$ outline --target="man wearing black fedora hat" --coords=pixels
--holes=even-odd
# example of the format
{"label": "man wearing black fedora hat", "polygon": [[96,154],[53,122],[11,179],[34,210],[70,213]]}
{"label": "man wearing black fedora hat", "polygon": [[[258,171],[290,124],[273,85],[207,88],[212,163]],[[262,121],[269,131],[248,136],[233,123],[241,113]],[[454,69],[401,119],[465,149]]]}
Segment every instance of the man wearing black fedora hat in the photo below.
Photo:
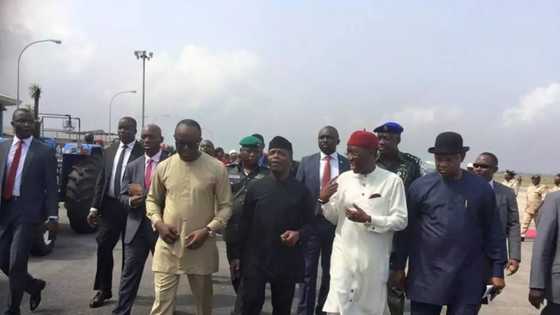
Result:
{"label": "man wearing black fedora hat", "polygon": [[488,268],[492,268],[490,283],[493,287],[493,292],[497,293],[505,287],[504,278],[504,269],[506,262],[506,245],[505,236],[501,226],[493,190],[484,179],[461,169],[461,164],[469,148],[463,145],[463,139],[457,132],[444,132],[437,136],[435,143],[428,151],[434,155],[437,172],[431,173],[415,181],[410,187],[408,197],[408,226],[405,232],[397,237],[397,252],[394,267],[404,272],[406,262],[409,258],[409,267],[406,281],[407,294],[411,301],[411,315],[439,315],[443,305],[447,305],[447,315],[476,315],[488,281]]}

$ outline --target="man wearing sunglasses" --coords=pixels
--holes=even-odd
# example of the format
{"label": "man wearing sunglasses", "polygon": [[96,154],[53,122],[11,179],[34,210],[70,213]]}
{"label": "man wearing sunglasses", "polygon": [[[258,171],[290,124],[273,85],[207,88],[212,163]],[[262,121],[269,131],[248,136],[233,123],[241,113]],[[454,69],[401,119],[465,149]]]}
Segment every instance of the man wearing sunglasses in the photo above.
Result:
{"label": "man wearing sunglasses", "polygon": [[508,275],[512,275],[518,271],[521,258],[521,241],[519,215],[515,192],[510,188],[498,182],[494,181],[493,177],[498,169],[498,159],[493,153],[485,152],[479,155],[473,165],[475,174],[481,176],[488,182],[495,192],[497,206],[503,229],[507,239],[508,251],[508,262],[506,268]]}
{"label": "man wearing sunglasses", "polygon": [[153,257],[155,299],[151,315],[170,315],[174,313],[177,288],[180,275],[186,274],[192,291],[197,315],[208,315],[212,313],[212,273],[218,272],[218,251],[214,233],[224,228],[231,213],[231,192],[226,169],[223,163],[205,153],[198,151],[201,140],[201,126],[195,121],[188,118],[177,123],[174,135],[177,154],[173,155],[158,165],[152,180],[146,202],[147,215],[159,234]]}

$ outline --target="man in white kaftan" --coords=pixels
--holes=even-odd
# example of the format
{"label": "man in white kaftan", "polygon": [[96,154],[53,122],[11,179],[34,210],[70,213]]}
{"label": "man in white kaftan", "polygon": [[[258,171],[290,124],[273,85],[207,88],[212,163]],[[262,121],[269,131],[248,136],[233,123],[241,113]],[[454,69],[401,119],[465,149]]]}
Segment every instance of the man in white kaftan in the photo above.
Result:
{"label": "man in white kaftan", "polygon": [[407,224],[407,211],[404,186],[399,176],[375,166],[375,158],[377,154],[377,139],[374,134],[364,131],[354,132],[348,142],[348,158],[354,171],[344,173],[331,183],[330,194],[325,188],[321,193],[323,214],[331,223],[337,224],[331,259],[331,278],[330,289],[323,311],[329,313],[337,313],[343,315],[382,315],[386,305],[387,284],[389,272],[389,260],[392,247],[393,233],[404,229]]}

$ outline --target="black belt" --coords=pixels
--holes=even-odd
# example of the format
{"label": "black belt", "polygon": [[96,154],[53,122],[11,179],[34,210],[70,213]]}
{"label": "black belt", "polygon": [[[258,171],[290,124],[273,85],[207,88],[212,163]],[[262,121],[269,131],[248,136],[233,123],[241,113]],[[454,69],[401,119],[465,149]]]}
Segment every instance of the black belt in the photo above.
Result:
{"label": "black belt", "polygon": [[17,201],[22,198],[19,196],[13,196],[9,199],[6,199],[2,198],[2,202],[5,203],[14,202],[12,201]]}

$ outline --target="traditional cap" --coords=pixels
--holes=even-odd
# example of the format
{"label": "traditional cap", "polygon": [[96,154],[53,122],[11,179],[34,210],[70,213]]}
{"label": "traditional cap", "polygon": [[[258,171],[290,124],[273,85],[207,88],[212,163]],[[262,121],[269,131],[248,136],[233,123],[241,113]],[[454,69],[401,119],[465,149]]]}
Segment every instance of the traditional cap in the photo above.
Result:
{"label": "traditional cap", "polygon": [[356,146],[368,149],[377,149],[378,147],[378,139],[376,135],[371,132],[370,132],[363,130],[359,130],[354,132],[353,132],[349,139],[347,144]]}
{"label": "traditional cap", "polygon": [[396,122],[387,122],[382,125],[375,128],[373,131],[377,133],[382,133],[401,134],[404,130],[404,129],[401,125]]}
{"label": "traditional cap", "polygon": [[258,138],[254,136],[247,136],[243,138],[242,138],[239,144],[243,147],[257,147],[261,145],[262,145],[262,143],[259,138]]}
{"label": "traditional cap", "polygon": [[292,144],[285,138],[280,136],[276,136],[270,141],[269,146],[269,150],[276,149],[284,149],[289,151],[292,152]]}
{"label": "traditional cap", "polygon": [[232,154],[237,154],[237,151],[235,150],[230,150],[229,152],[230,156]]}
{"label": "traditional cap", "polygon": [[434,154],[451,154],[464,153],[469,150],[469,146],[463,146],[463,140],[461,135],[455,132],[449,132],[444,132],[439,134],[436,138],[435,142],[435,146],[428,149],[428,152]]}

